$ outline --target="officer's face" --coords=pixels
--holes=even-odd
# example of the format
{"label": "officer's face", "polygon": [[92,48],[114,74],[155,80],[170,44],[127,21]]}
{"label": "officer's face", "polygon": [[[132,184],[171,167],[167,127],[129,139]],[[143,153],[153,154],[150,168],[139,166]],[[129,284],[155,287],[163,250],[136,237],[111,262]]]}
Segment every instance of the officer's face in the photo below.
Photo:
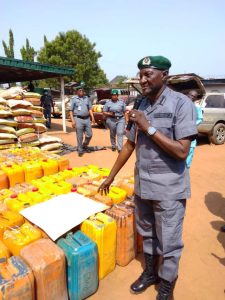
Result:
{"label": "officer's face", "polygon": [[165,82],[167,74],[167,71],[163,71],[151,68],[145,68],[141,70],[140,71],[140,83],[142,90],[144,96],[152,95],[152,96],[157,94],[163,86]]}
{"label": "officer's face", "polygon": [[77,90],[77,94],[79,97],[83,97],[84,95],[84,90],[83,89],[79,89]]}
{"label": "officer's face", "polygon": [[112,101],[117,101],[118,99],[118,95],[116,94],[112,95],[111,96]]}

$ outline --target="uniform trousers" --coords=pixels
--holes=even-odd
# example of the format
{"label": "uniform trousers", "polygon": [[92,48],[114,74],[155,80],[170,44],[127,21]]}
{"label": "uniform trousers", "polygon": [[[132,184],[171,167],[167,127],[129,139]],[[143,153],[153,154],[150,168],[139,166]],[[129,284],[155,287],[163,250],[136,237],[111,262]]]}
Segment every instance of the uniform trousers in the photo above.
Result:
{"label": "uniform trousers", "polygon": [[123,146],[123,137],[125,126],[125,118],[123,117],[118,120],[115,118],[110,118],[108,117],[106,121],[107,127],[109,128],[110,132],[110,139],[112,147],[112,148],[116,148],[116,136],[117,138],[118,150],[121,150]]}
{"label": "uniform trousers", "polygon": [[46,108],[44,108],[44,116],[46,120],[46,126],[50,128],[51,126],[51,106],[50,108],[48,107]]}
{"label": "uniform trousers", "polygon": [[92,137],[92,130],[91,123],[89,118],[85,119],[82,119],[75,117],[76,125],[76,130],[77,144],[78,152],[81,153],[82,153],[84,149],[83,148],[88,146],[89,143]]}
{"label": "uniform trousers", "polygon": [[179,262],[183,247],[182,234],[183,222],[186,205],[186,199],[170,201],[164,200],[165,201],[148,200],[142,199],[135,195],[135,213],[137,230],[143,238],[143,248],[144,252],[153,255],[159,255],[163,257],[162,263],[159,267],[159,271],[158,273],[159,277],[171,282],[177,278]]}

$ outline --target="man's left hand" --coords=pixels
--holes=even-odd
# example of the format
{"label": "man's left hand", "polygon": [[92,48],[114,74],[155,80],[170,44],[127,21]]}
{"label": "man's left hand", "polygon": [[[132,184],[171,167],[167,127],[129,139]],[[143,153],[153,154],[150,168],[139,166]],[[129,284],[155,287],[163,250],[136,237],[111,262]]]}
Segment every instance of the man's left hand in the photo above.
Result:
{"label": "man's left hand", "polygon": [[137,125],[139,129],[140,130],[144,132],[147,132],[148,127],[149,129],[150,124],[148,120],[146,118],[143,112],[141,111],[135,110],[131,110],[129,113],[129,120],[137,124]]}

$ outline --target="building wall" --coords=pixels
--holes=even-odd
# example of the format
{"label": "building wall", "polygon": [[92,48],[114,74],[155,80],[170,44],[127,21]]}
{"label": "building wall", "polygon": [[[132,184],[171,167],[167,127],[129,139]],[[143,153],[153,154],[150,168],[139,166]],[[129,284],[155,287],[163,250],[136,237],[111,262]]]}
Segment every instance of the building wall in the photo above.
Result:
{"label": "building wall", "polygon": [[206,92],[218,92],[225,93],[225,84],[219,84],[221,85],[215,84],[211,84],[209,85],[205,85]]}

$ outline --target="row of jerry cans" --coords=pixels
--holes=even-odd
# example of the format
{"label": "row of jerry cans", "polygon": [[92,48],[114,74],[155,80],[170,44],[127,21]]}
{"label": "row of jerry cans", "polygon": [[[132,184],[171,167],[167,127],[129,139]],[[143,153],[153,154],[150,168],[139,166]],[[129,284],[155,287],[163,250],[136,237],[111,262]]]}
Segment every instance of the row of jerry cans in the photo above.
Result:
{"label": "row of jerry cans", "polygon": [[27,246],[20,251],[20,256],[13,256],[10,258],[0,258],[0,300],[31,300],[35,299],[40,300],[67,300],[69,295],[69,299],[74,300],[81,300],[86,298],[95,292],[98,287],[98,256],[96,244],[92,241],[82,232],[79,231],[74,234],[69,234],[64,238],[59,239],[57,245],[49,239],[41,239]]}
{"label": "row of jerry cans", "polygon": [[43,177],[41,176],[46,176],[57,173],[57,172],[65,170],[69,167],[69,160],[66,158],[61,158],[57,160],[53,159],[47,159],[40,161],[31,161],[25,162],[20,165],[16,164],[9,164],[9,163],[1,165],[0,180],[0,189],[2,189],[15,186],[16,184],[26,182],[32,182],[30,181]]}

